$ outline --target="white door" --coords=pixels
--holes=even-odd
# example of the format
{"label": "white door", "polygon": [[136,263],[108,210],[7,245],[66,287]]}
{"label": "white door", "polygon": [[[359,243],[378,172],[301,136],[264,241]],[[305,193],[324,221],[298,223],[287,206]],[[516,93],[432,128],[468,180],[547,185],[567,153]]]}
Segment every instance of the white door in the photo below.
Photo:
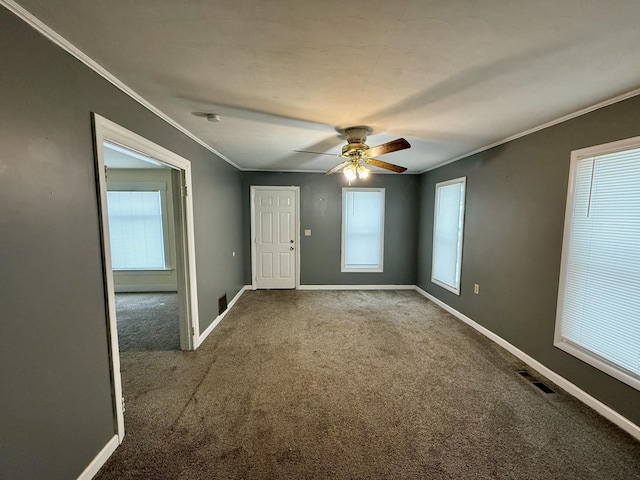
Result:
{"label": "white door", "polygon": [[253,253],[252,258],[255,287],[259,289],[292,289],[296,287],[297,264],[297,199],[298,187],[252,187],[252,211]]}

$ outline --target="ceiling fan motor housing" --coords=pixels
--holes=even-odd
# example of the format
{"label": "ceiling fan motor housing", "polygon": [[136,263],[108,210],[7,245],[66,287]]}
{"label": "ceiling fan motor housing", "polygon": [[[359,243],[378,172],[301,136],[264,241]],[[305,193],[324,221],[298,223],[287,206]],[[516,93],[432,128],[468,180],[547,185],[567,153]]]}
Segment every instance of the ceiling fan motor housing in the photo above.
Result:
{"label": "ceiling fan motor housing", "polygon": [[342,147],[342,156],[358,157],[362,157],[364,152],[370,147],[365,144],[367,136],[372,131],[370,127],[362,126],[355,127],[349,127],[344,130],[348,144]]}
{"label": "ceiling fan motor housing", "polygon": [[357,156],[359,157],[363,156],[365,151],[369,148],[367,144],[361,143],[349,143],[342,147],[342,156],[347,157]]}
{"label": "ceiling fan motor housing", "polygon": [[364,144],[368,135],[373,131],[370,127],[362,126],[356,126],[354,127],[349,127],[344,130],[346,138],[349,143],[355,143]]}

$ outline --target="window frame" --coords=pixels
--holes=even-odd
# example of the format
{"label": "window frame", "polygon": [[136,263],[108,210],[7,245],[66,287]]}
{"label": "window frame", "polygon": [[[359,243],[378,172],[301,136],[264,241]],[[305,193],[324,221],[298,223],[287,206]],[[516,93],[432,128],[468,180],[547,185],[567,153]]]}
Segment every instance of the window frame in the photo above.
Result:
{"label": "window frame", "polygon": [[[385,187],[379,187],[363,188],[355,187],[342,187],[342,203],[341,212],[342,216],[341,225],[341,272],[350,273],[382,273],[384,270],[384,231],[386,202],[385,197]],[[381,194],[381,199],[382,205],[380,223],[380,245],[378,263],[375,267],[350,267],[346,265],[346,217],[345,212],[347,205],[346,198],[348,192],[376,192]]]}
{"label": "window frame", "polygon": [[[464,227],[466,211],[466,176],[464,176],[436,183],[434,190],[434,209],[433,226],[432,249],[431,282],[457,295],[460,295],[461,286],[462,255],[464,240]],[[462,210],[459,214],[458,222],[459,228],[459,233],[456,257],[456,273],[457,285],[450,285],[435,277],[435,265],[436,249],[437,245],[436,240],[438,229],[439,196],[438,195],[439,189],[448,186],[457,184],[462,184]]]}
{"label": "window frame", "polygon": [[600,156],[617,153],[640,148],[640,137],[632,138],[608,143],[577,150],[571,152],[571,156],[563,235],[562,253],[554,334],[554,346],[578,359],[636,389],[640,391],[640,377],[614,362],[592,351],[588,347],[566,339],[562,336],[563,322],[562,313],[564,309],[567,287],[567,279],[573,221],[573,213],[576,200],[576,189],[578,165],[580,161]]}
{"label": "window frame", "polygon": [[172,271],[170,248],[167,198],[167,186],[166,182],[108,182],[107,187],[107,202],[108,200],[108,192],[114,191],[137,192],[144,192],[157,191],[160,195],[161,219],[162,223],[164,264],[164,268],[118,268],[112,267],[113,272],[122,273],[130,272],[137,273],[168,272]]}

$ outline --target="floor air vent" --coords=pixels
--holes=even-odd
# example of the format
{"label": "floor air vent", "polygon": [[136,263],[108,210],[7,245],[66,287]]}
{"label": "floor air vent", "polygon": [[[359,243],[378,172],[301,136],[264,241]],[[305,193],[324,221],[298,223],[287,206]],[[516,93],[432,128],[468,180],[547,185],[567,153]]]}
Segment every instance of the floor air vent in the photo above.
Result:
{"label": "floor air vent", "polygon": [[224,311],[226,311],[228,306],[226,292],[223,296],[218,299],[219,313],[220,316]]}
{"label": "floor air vent", "polygon": [[526,371],[522,370],[517,372],[525,379],[530,382],[539,389],[548,394],[555,393],[552,389],[542,382],[538,380]]}

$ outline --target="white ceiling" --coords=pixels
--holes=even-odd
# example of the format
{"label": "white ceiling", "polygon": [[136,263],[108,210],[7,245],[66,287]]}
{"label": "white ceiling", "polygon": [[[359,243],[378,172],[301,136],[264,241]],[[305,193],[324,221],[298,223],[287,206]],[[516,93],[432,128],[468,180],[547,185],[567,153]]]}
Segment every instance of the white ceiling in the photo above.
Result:
{"label": "white ceiling", "polygon": [[[161,0],[90,2],[83,0],[19,0],[19,4],[184,128],[242,169],[301,171],[326,171],[339,161],[335,157],[293,153],[294,149],[338,153],[343,142],[334,127],[365,124],[375,128],[367,143],[372,146],[403,136],[412,144],[412,149],[385,155],[383,160],[408,167],[410,173],[429,169],[640,87],[640,0],[396,0],[392,1],[192,0],[185,2]],[[191,112],[219,113],[222,121],[213,124]]]}

